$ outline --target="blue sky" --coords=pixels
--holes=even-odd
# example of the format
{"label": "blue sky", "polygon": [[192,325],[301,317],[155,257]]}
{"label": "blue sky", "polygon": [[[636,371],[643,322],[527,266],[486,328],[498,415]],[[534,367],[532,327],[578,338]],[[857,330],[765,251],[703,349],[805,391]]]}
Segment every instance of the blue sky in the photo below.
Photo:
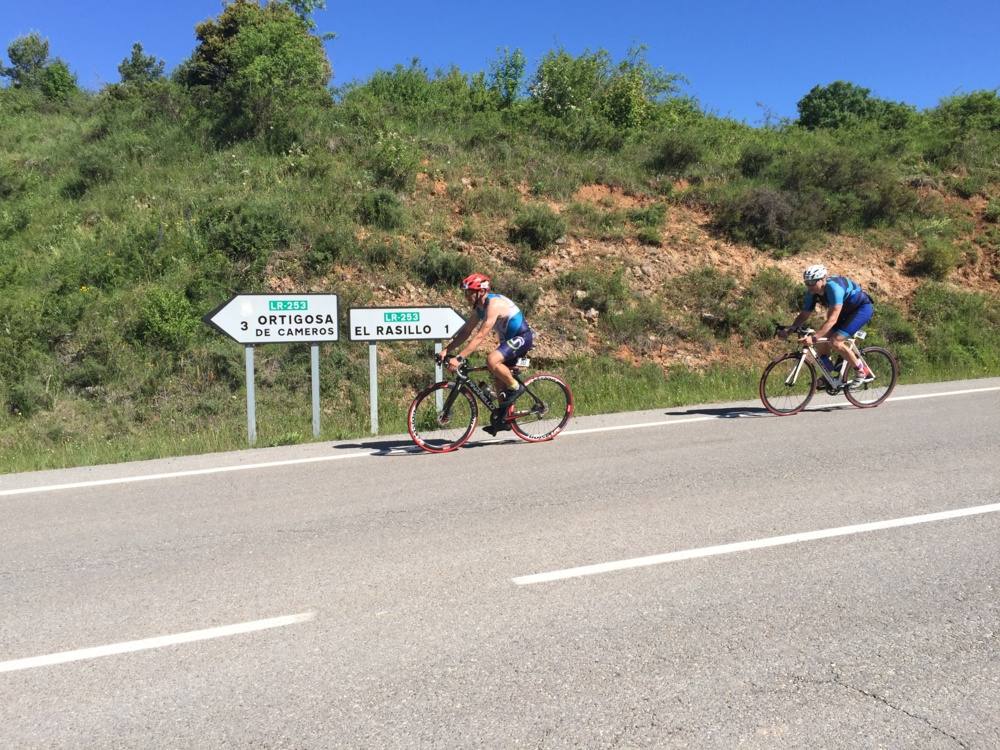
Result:
{"label": "blue sky", "polygon": [[[685,92],[695,96],[708,111],[759,125],[768,111],[775,117],[796,117],[796,102],[813,86],[843,79],[870,88],[875,95],[926,108],[955,93],[1000,87],[1000,1],[972,0],[957,4],[927,0],[845,0],[821,2],[814,0],[659,2],[634,0],[553,2],[547,0],[491,2],[440,0],[421,3],[386,0],[379,2],[327,0],[327,9],[314,15],[319,30],[338,34],[326,47],[334,69],[334,85],[365,79],[376,70],[419,58],[430,70],[455,64],[467,73],[486,69],[500,47],[519,48],[526,54],[531,72],[548,49],[563,47],[574,54],[603,47],[620,60],[634,44],[645,44],[650,63],[689,79]],[[194,51],[194,25],[221,12],[221,0],[170,0],[163,2],[68,0],[0,0],[0,43],[5,63],[7,47],[14,38],[35,30],[50,40],[51,53],[67,61],[82,86],[93,89],[118,80],[117,67],[136,40],[171,69]]]}

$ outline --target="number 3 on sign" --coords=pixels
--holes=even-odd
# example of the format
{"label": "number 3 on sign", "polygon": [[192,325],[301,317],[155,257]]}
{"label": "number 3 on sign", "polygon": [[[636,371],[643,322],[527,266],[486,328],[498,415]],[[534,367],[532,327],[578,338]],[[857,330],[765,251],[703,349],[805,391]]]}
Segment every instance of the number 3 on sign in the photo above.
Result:
{"label": "number 3 on sign", "polygon": [[246,321],[242,321],[240,325],[241,326],[241,330],[245,331],[248,330],[248,324]]}

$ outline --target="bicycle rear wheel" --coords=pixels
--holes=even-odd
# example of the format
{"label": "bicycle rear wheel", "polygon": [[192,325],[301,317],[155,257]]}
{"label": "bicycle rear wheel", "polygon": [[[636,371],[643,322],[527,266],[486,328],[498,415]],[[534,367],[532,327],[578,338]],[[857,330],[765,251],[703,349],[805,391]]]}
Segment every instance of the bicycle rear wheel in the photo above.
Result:
{"label": "bicycle rear wheel", "polygon": [[572,394],[568,385],[559,377],[548,374],[538,374],[524,381],[526,391],[512,407],[513,412],[509,417],[512,430],[520,438],[528,442],[541,442],[553,439],[564,427],[572,415],[574,404]]}
{"label": "bicycle rear wheel", "polygon": [[894,389],[898,376],[898,365],[892,354],[886,349],[879,347],[867,347],[861,350],[862,358],[875,375],[875,380],[852,388],[845,389],[844,393],[847,399],[854,405],[860,408],[871,408],[877,406],[886,400]]}
{"label": "bicycle rear wheel", "polygon": [[[436,453],[450,452],[458,448],[468,440],[475,428],[478,415],[478,408],[474,397],[470,390],[451,382],[440,382],[432,385],[419,393],[410,405],[407,416],[408,431],[415,444],[425,451]],[[437,403],[440,393],[443,408],[439,411]]]}
{"label": "bicycle rear wheel", "polygon": [[805,360],[799,368],[801,353],[790,352],[771,361],[764,370],[759,385],[759,395],[764,406],[773,414],[783,416],[795,414],[803,410],[815,394],[816,372],[812,363]]}

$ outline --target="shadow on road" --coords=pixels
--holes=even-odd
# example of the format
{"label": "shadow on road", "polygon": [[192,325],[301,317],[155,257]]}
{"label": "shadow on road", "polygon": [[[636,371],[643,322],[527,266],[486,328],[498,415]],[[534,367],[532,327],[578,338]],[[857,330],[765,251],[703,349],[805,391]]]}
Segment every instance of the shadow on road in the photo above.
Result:
{"label": "shadow on road", "polygon": [[[336,449],[369,450],[373,451],[373,455],[384,456],[421,455],[425,453],[410,440],[387,440],[379,441],[344,443],[332,446]],[[458,450],[463,451],[472,448],[479,448],[502,443],[518,443],[517,438],[501,439],[474,436]]]}
{"label": "shadow on road", "polygon": [[764,416],[768,414],[767,410],[762,407],[727,407],[725,408],[709,408],[693,409],[682,411],[668,412],[664,413],[669,416],[687,416],[699,414],[716,416],[722,418],[733,418],[756,417]]}

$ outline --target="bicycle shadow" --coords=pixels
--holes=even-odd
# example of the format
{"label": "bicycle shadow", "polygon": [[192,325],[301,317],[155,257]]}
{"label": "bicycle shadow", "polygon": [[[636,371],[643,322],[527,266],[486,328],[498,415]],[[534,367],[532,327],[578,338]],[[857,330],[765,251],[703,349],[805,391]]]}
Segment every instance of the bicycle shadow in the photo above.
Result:
{"label": "bicycle shadow", "polygon": [[753,418],[766,416],[770,413],[763,407],[722,407],[718,408],[710,408],[690,409],[682,411],[665,412],[665,415],[672,416],[709,415],[727,419],[740,418]]}
{"label": "bicycle shadow", "polygon": [[[426,453],[410,440],[377,440],[366,442],[355,442],[338,444],[332,447],[341,450],[370,450],[374,456],[394,457],[409,455],[422,455]],[[494,438],[484,433],[480,435],[480,430],[477,430],[471,438],[459,449],[463,451],[470,449],[487,447],[491,445],[521,442],[515,437]]]}

